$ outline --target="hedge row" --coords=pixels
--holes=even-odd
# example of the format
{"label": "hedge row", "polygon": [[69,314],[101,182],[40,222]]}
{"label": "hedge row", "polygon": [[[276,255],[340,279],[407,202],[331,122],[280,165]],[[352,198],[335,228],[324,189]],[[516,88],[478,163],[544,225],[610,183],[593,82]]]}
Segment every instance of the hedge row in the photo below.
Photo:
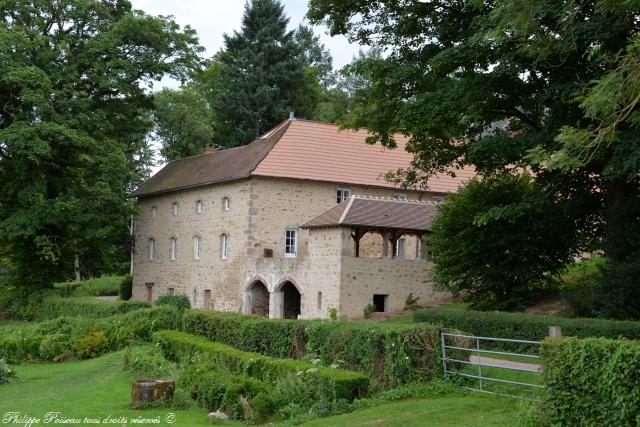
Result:
{"label": "hedge row", "polygon": [[158,307],[137,310],[124,314],[103,318],[64,317],[31,325],[9,326],[0,328],[0,357],[12,363],[19,363],[25,361],[62,361],[77,358],[89,358],[96,357],[105,353],[118,350],[133,342],[142,341],[150,342],[153,332],[160,329],[179,328],[181,318],[178,310],[171,307]]}
{"label": "hedge row", "polygon": [[99,318],[122,314],[132,311],[150,307],[148,303],[141,301],[102,301],[92,297],[63,298],[52,296],[47,298],[44,298],[35,316],[37,320],[52,319],[62,316],[74,317],[79,316],[84,316],[94,318]]}
{"label": "hedge row", "polygon": [[237,375],[245,375],[273,385],[285,377],[298,375],[306,373],[317,378],[332,388],[337,398],[350,400],[365,394],[368,386],[368,379],[362,374],[337,368],[331,368],[315,365],[306,361],[287,359],[278,359],[255,353],[241,351],[226,345],[210,341],[204,338],[177,331],[161,331],[154,334],[154,338],[162,347],[167,358],[176,361],[187,360],[195,354],[199,355],[202,362],[209,363],[215,366],[218,370]]}
{"label": "hedge row", "polygon": [[542,405],[542,418],[549,425],[571,425],[594,426],[614,425],[619,426],[640,426],[640,342],[594,338],[581,340],[573,338],[546,339],[542,346],[543,364],[543,376],[547,391],[547,396]]}
{"label": "hedge row", "polygon": [[554,316],[525,314],[519,313],[487,312],[453,309],[425,309],[414,312],[414,321],[419,322],[425,322],[442,326],[446,328],[453,328],[477,335],[489,337],[498,337],[531,340],[541,340],[548,336],[550,326],[561,326],[563,336],[573,336],[581,338],[594,337],[640,339],[640,322],[634,321],[621,321],[587,318],[566,318]]}
{"label": "hedge row", "polygon": [[387,388],[410,382],[427,380],[440,376],[442,367],[438,360],[440,350],[439,329],[429,325],[401,325],[367,322],[358,323],[338,321],[265,319],[261,317],[250,317],[228,313],[219,313],[203,310],[190,310],[183,316],[183,331],[205,337],[212,341],[221,342],[240,350],[254,352],[274,357],[319,359],[324,365],[337,365],[346,369],[360,371],[372,378],[374,388]]}

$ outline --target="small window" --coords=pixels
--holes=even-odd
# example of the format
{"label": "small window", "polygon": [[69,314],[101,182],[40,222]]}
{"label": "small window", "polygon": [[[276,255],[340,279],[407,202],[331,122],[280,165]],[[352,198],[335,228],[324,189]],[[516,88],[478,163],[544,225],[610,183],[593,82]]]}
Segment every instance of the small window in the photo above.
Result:
{"label": "small window", "polygon": [[321,310],[322,308],[322,292],[318,292],[317,297],[317,310]]}
{"label": "small window", "polygon": [[396,245],[394,256],[396,258],[403,258],[404,256],[404,245],[405,239],[401,238],[397,240]]}
{"label": "small window", "polygon": [[406,194],[402,193],[396,193],[398,194],[394,194],[393,197],[395,199],[405,201],[408,199]]}
{"label": "small window", "polygon": [[199,236],[194,236],[193,241],[193,256],[194,260],[198,260],[200,259],[201,251],[201,237]]}
{"label": "small window", "polygon": [[178,214],[178,203],[176,202],[175,201],[172,205],[172,211],[174,216],[177,216]]}
{"label": "small window", "polygon": [[192,294],[192,307],[196,308],[197,306],[197,289],[194,288]]}
{"label": "small window", "polygon": [[442,197],[432,197],[432,202],[435,204],[443,204],[444,202],[444,198]]}
{"label": "small window", "polygon": [[351,189],[347,188],[338,188],[337,191],[337,197],[336,199],[338,204],[350,198],[351,196]]}
{"label": "small window", "polygon": [[152,218],[156,218],[157,216],[157,208],[156,206],[152,206],[151,210],[151,214]]}
{"label": "small window", "polygon": [[201,214],[203,210],[203,204],[201,200],[197,200],[199,201],[196,201],[196,212],[197,214]]}
{"label": "small window", "polygon": [[295,257],[297,254],[297,229],[287,229],[285,232],[285,257]]}
{"label": "small window", "polygon": [[168,295],[170,296],[174,296],[175,294],[175,289],[173,288],[169,288],[168,291]]}
{"label": "small window", "polygon": [[226,260],[228,259],[229,247],[229,236],[226,234],[222,234],[221,237],[221,251],[220,255],[222,260]]}
{"label": "small window", "polygon": [[222,206],[224,211],[226,211],[230,209],[230,201],[229,197],[224,197],[222,201]]}
{"label": "small window", "polygon": [[155,258],[155,239],[152,238],[148,240],[148,259],[150,260],[154,260]]}
{"label": "small window", "polygon": [[177,239],[174,237],[170,239],[170,260],[176,260],[177,252]]}

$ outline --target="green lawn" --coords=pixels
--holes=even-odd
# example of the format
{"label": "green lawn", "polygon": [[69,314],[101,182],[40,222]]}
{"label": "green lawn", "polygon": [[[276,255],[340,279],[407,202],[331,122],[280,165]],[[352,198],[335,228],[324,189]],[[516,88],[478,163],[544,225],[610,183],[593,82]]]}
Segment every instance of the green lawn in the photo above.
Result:
{"label": "green lawn", "polygon": [[165,422],[166,415],[174,412],[176,419],[174,425],[184,426],[199,425],[208,425],[205,411],[196,409],[179,411],[161,408],[141,410],[136,411],[128,409],[130,398],[132,375],[122,370],[123,352],[116,352],[95,359],[62,363],[25,364],[14,366],[19,379],[13,383],[0,385],[0,413],[15,411],[32,416],[41,417],[48,412],[58,412],[69,418],[99,417],[103,418],[108,416],[117,417],[126,416],[130,420],[137,417],[148,418],[160,417],[160,425],[170,425]]}
{"label": "green lawn", "polygon": [[[18,379],[13,383],[0,385],[0,413],[15,412],[41,418],[48,412],[59,412],[63,417],[84,419],[84,417],[98,418],[127,416],[129,422],[137,417],[153,419],[159,417],[161,425],[170,425],[164,421],[169,413],[174,413],[176,426],[208,425],[205,411],[200,409],[180,410],[157,408],[135,411],[128,408],[132,375],[122,370],[123,351],[90,360],[57,363],[25,364],[14,366]],[[390,403],[338,416],[315,420],[303,425],[314,426],[345,426],[374,425],[397,426],[509,426],[514,424],[520,404],[517,399],[489,396],[478,393],[468,393],[450,396]],[[224,425],[243,425],[237,422],[225,422]]]}
{"label": "green lawn", "polygon": [[521,403],[516,399],[470,393],[460,396],[415,400],[410,400],[386,404],[338,416],[319,419],[303,424],[303,426],[341,427],[340,426],[350,427],[378,425],[387,427],[400,426],[404,427],[419,426],[423,427],[438,426],[508,426],[517,425],[517,415]]}

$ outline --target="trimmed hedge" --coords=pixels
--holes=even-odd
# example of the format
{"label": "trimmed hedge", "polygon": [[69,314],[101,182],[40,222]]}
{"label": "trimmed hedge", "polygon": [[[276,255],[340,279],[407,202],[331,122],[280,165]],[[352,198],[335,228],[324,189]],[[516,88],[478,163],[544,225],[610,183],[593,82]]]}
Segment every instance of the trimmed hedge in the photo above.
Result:
{"label": "trimmed hedge", "polygon": [[77,316],[84,316],[92,318],[102,318],[125,313],[132,311],[150,307],[148,303],[141,301],[102,301],[92,297],[64,298],[52,296],[43,300],[35,316],[37,320],[52,319],[62,316],[76,317]]}
{"label": "trimmed hedge", "polygon": [[[242,396],[247,399],[253,412],[259,412],[252,405],[254,398],[260,394],[268,395],[269,391],[268,387],[261,381],[254,378],[220,372],[211,366],[198,364],[185,364],[179,375],[178,385],[190,392],[191,398],[197,401],[199,405],[210,411],[220,410],[233,419],[245,419],[249,418],[240,400]],[[272,413],[258,413],[255,417],[262,419]]]}
{"label": "trimmed hedge", "polygon": [[62,282],[53,284],[54,289],[60,290],[64,296],[82,297],[85,296],[111,296],[118,295],[119,290],[121,283],[127,278],[124,276],[103,276],[86,279],[78,282]]}
{"label": "trimmed hedge", "polygon": [[402,325],[368,322],[359,323],[340,321],[266,319],[262,317],[253,317],[230,313],[219,313],[203,310],[190,310],[183,316],[183,331],[205,337],[212,341],[220,342],[244,351],[249,351],[280,358],[318,358],[324,365],[337,365],[346,369],[360,371],[371,377],[374,388],[387,388],[414,381],[425,381],[442,375],[442,366],[438,360],[440,350],[439,329],[430,325]]}
{"label": "trimmed hedge", "polygon": [[132,311],[128,313],[99,319],[78,317],[66,317],[28,325],[9,326],[0,328],[0,357],[12,363],[18,363],[26,361],[62,361],[77,358],[92,358],[108,352],[118,350],[133,342],[151,342],[153,332],[160,329],[179,328],[181,319],[179,310],[171,307],[158,307]]}
{"label": "trimmed hedge", "polygon": [[594,426],[614,425],[619,426],[633,426],[640,425],[640,342],[599,338],[582,339],[570,338],[546,339],[542,346],[543,364],[543,377],[548,393],[542,405],[542,420],[551,425],[571,425]]}
{"label": "trimmed hedge", "polygon": [[185,360],[197,353],[203,362],[213,364],[217,369],[231,374],[251,376],[272,386],[284,377],[304,373],[313,375],[332,387],[335,393],[336,398],[352,400],[365,394],[368,386],[368,379],[360,373],[314,365],[305,361],[286,359],[278,359],[255,353],[241,351],[227,345],[209,341],[204,338],[181,332],[171,331],[161,331],[154,334],[154,339],[160,343],[167,358],[176,361]]}
{"label": "trimmed hedge", "polygon": [[575,336],[579,338],[595,337],[640,339],[640,322],[634,321],[622,321],[587,318],[566,318],[554,316],[525,314],[519,313],[489,312],[453,309],[425,309],[414,312],[414,321],[419,322],[427,322],[449,328],[454,328],[482,336],[534,340],[542,340],[549,335],[548,326],[561,326],[563,336]]}

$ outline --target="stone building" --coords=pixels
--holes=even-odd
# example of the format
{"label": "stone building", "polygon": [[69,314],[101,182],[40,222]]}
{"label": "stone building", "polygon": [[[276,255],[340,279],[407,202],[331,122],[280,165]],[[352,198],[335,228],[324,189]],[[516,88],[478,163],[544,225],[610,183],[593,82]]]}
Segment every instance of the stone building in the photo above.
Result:
{"label": "stone building", "polygon": [[267,315],[273,317],[327,318],[333,309],[340,318],[362,318],[365,306],[372,303],[379,312],[402,309],[409,293],[419,298],[421,304],[434,304],[448,298],[447,294],[435,292],[427,279],[431,263],[424,258],[426,249],[419,238],[426,233],[437,205],[471,175],[471,171],[459,171],[455,178],[444,174],[430,180],[428,191],[403,190],[384,179],[385,173],[410,166],[411,155],[404,150],[407,138],[396,135],[397,148],[393,150],[364,143],[368,134],[363,131],[341,131],[334,125],[304,120],[289,119],[248,145],[224,150],[207,149],[200,155],[171,162],[134,192],[140,211],[135,221],[134,298],[153,301],[160,295],[187,295],[193,307]]}

